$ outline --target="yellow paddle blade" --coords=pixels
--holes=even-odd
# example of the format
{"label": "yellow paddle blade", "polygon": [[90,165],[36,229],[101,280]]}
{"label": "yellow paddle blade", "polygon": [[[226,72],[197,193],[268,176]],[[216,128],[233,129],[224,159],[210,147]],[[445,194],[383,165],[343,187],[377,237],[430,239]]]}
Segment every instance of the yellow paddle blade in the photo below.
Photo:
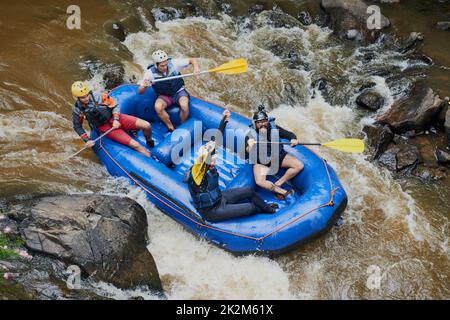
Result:
{"label": "yellow paddle blade", "polygon": [[206,166],[207,166],[206,162],[208,158],[208,152],[204,146],[200,147],[200,148],[198,157],[195,162],[191,170],[192,175],[194,180],[197,185],[200,185],[206,172]]}
{"label": "yellow paddle blade", "polygon": [[333,141],[327,143],[323,143],[322,146],[328,147],[334,149],[344,152],[353,153],[363,153],[365,148],[364,143],[362,140],[358,139],[341,139]]}
{"label": "yellow paddle blade", "polygon": [[198,164],[196,162],[192,168],[192,175],[194,180],[197,185],[200,185],[206,172],[206,163]]}
{"label": "yellow paddle blade", "polygon": [[248,68],[247,62],[245,59],[241,58],[239,59],[233,60],[218,67],[217,68],[209,69],[208,72],[217,72],[225,74],[236,74],[243,73],[247,72]]}

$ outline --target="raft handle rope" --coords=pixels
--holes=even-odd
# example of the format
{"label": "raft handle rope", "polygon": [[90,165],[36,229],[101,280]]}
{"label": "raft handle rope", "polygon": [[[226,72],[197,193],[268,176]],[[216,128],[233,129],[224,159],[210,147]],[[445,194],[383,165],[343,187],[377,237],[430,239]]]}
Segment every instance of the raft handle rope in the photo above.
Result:
{"label": "raft handle rope", "polygon": [[[104,147],[100,139],[100,147],[105,153],[124,173],[126,175],[138,185],[146,192],[178,213],[195,224],[200,228],[207,228],[218,232],[252,240],[262,243],[267,238],[292,224],[309,214],[322,208],[329,206],[334,206],[334,198],[335,192],[340,188],[333,188],[331,178],[326,161],[317,153],[313,150],[305,146],[305,148],[315,154],[323,163],[326,170],[330,186],[330,200],[326,203],[310,210],[304,213],[292,220],[269,233],[261,237],[254,237],[220,229],[211,225],[203,223],[189,215],[188,215],[171,205],[172,204],[179,207],[179,209],[184,210],[172,200],[163,195],[161,198],[150,190],[139,181],[132,177],[107,151]],[[200,98],[203,100],[219,107],[218,105],[206,99]]]}

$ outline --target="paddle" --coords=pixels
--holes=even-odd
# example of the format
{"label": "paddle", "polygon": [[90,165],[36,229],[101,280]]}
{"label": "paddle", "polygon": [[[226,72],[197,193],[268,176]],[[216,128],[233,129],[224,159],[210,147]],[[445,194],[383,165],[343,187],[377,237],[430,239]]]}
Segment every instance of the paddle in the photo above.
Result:
{"label": "paddle", "polygon": [[[95,143],[105,136],[107,135],[114,130],[116,129],[112,128],[110,129],[94,140],[92,141]],[[83,148],[77,152],[73,154],[64,160],[66,161],[74,157],[89,147],[85,147]]]}
{"label": "paddle", "polygon": [[[349,139],[343,138],[345,139],[340,139],[325,143],[298,143],[301,145],[322,146],[337,150],[344,152],[353,153],[363,153],[365,148],[363,140],[357,139]],[[258,142],[261,143],[268,143],[275,144],[290,145],[290,142]]]}
{"label": "paddle", "polygon": [[[207,159],[208,154],[204,154],[200,156],[199,156],[194,164],[191,169],[192,174],[194,179],[198,186],[200,184],[206,171],[204,165]],[[226,116],[223,116],[219,125],[218,129],[221,133],[223,137],[224,131],[227,123],[229,122],[225,120]],[[215,155],[216,151],[216,149],[215,149],[211,152],[211,156]],[[213,136],[210,140],[215,142],[215,136]],[[200,160],[200,162],[196,161]],[[222,143],[219,144],[222,145]]]}
{"label": "paddle", "polygon": [[[203,74],[216,72],[226,74],[236,74],[248,72],[247,71],[248,68],[246,59],[240,58],[241,59],[236,59],[224,64],[218,67],[211,69],[202,71],[198,73],[199,75]],[[152,80],[152,83],[154,83],[186,77],[190,77],[196,75],[195,73],[188,73],[190,74],[185,74],[177,76],[163,78]]]}

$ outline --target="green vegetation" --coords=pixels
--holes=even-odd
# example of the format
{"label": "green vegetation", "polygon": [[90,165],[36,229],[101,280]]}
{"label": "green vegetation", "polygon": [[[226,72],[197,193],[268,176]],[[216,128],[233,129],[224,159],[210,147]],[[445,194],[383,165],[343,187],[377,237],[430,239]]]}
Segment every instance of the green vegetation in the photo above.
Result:
{"label": "green vegetation", "polygon": [[7,259],[19,257],[19,254],[14,250],[24,244],[22,240],[12,240],[6,235],[0,234],[0,260],[5,260]]}

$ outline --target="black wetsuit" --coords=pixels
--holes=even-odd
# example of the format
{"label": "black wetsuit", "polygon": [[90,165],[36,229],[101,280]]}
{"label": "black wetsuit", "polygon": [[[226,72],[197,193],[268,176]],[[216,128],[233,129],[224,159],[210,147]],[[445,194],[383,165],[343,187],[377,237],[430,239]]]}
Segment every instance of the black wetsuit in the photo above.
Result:
{"label": "black wetsuit", "polygon": [[[248,187],[246,188],[235,188],[221,191],[221,196],[217,203],[208,208],[201,209],[197,208],[207,221],[218,222],[235,218],[247,216],[258,213],[272,213],[276,210],[264,201],[255,191],[253,188]],[[191,196],[204,193],[208,184],[207,177],[213,177],[213,179],[217,179],[217,186],[218,182],[219,176],[215,167],[210,167],[207,169],[213,173],[212,175],[205,174],[203,180],[198,186],[190,175],[187,182],[188,183]],[[223,137],[226,122],[222,120],[219,126],[219,130]],[[217,145],[221,145],[221,141],[216,141]]]}
{"label": "black wetsuit", "polygon": [[[247,216],[259,213],[273,213],[274,209],[268,204],[257,194],[253,188],[248,187],[246,188],[235,188],[221,191],[222,195],[221,198],[215,206],[198,211],[204,216],[206,220],[213,222],[218,222],[235,218]],[[207,185],[206,177],[209,175],[206,175],[199,187],[191,178],[188,181],[191,193],[201,193],[204,189],[204,185]],[[215,168],[211,168],[208,170],[216,170]],[[216,176],[218,180],[218,175],[216,175]]]}

